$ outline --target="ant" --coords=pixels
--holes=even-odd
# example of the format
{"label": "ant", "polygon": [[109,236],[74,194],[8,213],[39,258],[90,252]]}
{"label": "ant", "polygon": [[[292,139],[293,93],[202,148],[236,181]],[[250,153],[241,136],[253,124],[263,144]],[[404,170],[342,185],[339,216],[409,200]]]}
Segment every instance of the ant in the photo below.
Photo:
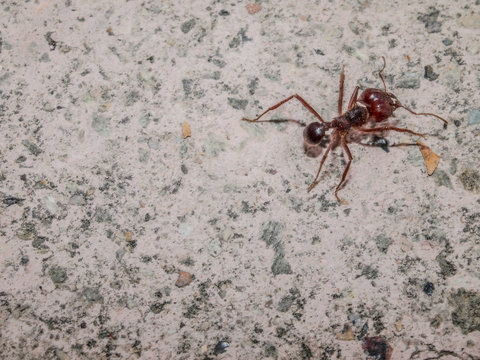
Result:
{"label": "ant", "polygon": [[[335,190],[335,197],[339,203],[338,192],[345,181],[348,172],[353,159],[348,145],[350,141],[366,146],[373,146],[346,137],[354,130],[363,133],[371,133],[387,131],[395,131],[425,137],[424,135],[405,128],[400,128],[388,125],[368,128],[363,125],[381,123],[394,116],[393,112],[398,108],[403,108],[416,116],[423,115],[436,117],[448,125],[448,121],[441,117],[432,113],[417,113],[402,104],[395,95],[387,91],[385,81],[382,73],[386,66],[386,60],[382,55],[383,65],[378,74],[385,89],[366,88],[359,96],[359,85],[355,87],[348,104],[347,111],[343,113],[343,100],[345,75],[343,66],[340,78],[338,104],[338,116],[329,122],[325,121],[310,104],[297,94],[290,96],[271,107],[254,119],[243,118],[242,120],[250,122],[276,122],[291,121],[305,127],[304,122],[289,119],[271,120],[258,120],[265,114],[276,109],[285,103],[295,98],[320,121],[313,122],[306,126],[303,133],[305,149],[319,146],[327,131],[332,129],[329,138],[329,143],[320,162],[319,168],[313,181],[308,188],[308,193],[317,185],[319,176],[324,163],[330,151],[340,144],[349,158],[340,181]],[[402,143],[391,146],[413,145]]]}

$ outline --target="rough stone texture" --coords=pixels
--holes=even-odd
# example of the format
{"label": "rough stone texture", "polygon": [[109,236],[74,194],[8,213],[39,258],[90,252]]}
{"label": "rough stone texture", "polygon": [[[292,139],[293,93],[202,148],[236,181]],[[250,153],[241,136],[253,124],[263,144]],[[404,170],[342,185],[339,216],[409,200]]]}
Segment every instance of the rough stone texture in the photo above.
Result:
{"label": "rough stone texture", "polygon": [[[367,359],[362,346],[368,339],[381,339],[395,360],[437,358],[471,359],[480,356],[478,308],[480,283],[480,141],[480,44],[478,40],[480,4],[476,1],[383,1],[379,0],[248,2],[202,0],[193,2],[97,0],[24,1],[0,0],[0,359],[263,359]],[[384,55],[387,60],[384,76],[388,89],[415,112],[433,112],[449,119],[448,129],[435,117],[418,117],[398,108],[390,124],[430,135],[424,142],[442,158],[434,176],[428,177],[419,148],[387,146],[381,139],[367,136],[361,140],[377,146],[350,145],[353,161],[338,203],[333,194],[347,160],[340,147],[332,152],[313,191],[307,193],[320,159],[305,156],[302,141],[303,128],[294,123],[246,123],[241,117],[252,118],[296,92],[327,120],[337,115],[339,73],[345,65],[345,103],[355,86],[383,88],[378,74]],[[264,117],[312,122],[315,118],[295,99]],[[388,144],[416,142],[409,134],[389,133]],[[191,283],[184,287],[175,286],[180,271],[191,273]],[[182,123],[189,122],[192,136],[183,139]]]}
{"label": "rough stone texture", "polygon": [[464,289],[460,289],[455,293],[451,294],[450,298],[449,298],[454,308],[452,312],[452,320],[455,325],[461,328],[464,333],[468,333],[476,331],[480,331],[480,293],[472,291],[467,291]]}

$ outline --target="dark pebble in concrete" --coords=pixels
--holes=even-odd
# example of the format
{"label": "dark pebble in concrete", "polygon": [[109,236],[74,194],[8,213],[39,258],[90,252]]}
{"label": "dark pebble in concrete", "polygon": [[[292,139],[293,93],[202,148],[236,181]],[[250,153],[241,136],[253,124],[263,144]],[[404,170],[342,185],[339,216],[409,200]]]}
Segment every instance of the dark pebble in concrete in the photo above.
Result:
{"label": "dark pebble in concrete", "polygon": [[248,103],[248,100],[242,99],[228,98],[228,104],[234,108],[234,109],[241,110],[245,110],[246,107]]}
{"label": "dark pebble in concrete", "polygon": [[423,292],[429,296],[431,296],[432,295],[435,288],[434,284],[432,282],[426,281],[423,287]]}
{"label": "dark pebble in concrete", "polygon": [[424,78],[428,79],[428,80],[432,81],[436,80],[439,76],[438,74],[433,71],[433,67],[430,65],[428,65],[424,67],[425,72],[424,73]]}

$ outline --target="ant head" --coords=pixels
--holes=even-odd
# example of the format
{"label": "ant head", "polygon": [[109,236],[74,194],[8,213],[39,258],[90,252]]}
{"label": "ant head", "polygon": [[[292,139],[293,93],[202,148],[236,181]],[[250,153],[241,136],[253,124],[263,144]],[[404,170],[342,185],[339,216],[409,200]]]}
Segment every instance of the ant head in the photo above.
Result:
{"label": "ant head", "polygon": [[305,142],[311,144],[319,144],[324,136],[329,127],[327,123],[313,122],[308,125],[304,130],[303,134]]}

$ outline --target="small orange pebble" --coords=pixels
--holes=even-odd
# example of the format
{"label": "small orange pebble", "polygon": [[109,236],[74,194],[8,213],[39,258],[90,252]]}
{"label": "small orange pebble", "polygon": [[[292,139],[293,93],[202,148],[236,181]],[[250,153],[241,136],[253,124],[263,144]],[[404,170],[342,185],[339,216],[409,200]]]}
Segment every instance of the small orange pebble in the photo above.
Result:
{"label": "small orange pebble", "polygon": [[353,332],[351,327],[348,325],[346,325],[343,330],[344,331],[336,333],[336,338],[339,340],[345,341],[349,341],[354,340]]}
{"label": "small orange pebble", "polygon": [[393,325],[395,325],[395,329],[399,332],[403,330],[403,328],[404,328],[402,323],[401,320],[399,320]]}
{"label": "small orange pebble", "polygon": [[188,122],[184,121],[182,127],[182,134],[184,139],[190,137],[191,135],[191,130],[190,126]]}
{"label": "small orange pebble", "polygon": [[107,103],[109,102],[102,104],[99,106],[99,109],[101,112],[105,112],[109,110],[111,106],[111,103]]}
{"label": "small orange pebble", "polygon": [[41,11],[49,4],[50,0],[46,0],[48,1],[45,1],[39,6],[37,11],[39,12]]}
{"label": "small orange pebble", "polygon": [[433,174],[438,165],[440,158],[437,154],[433,152],[430,148],[420,141],[417,141],[417,144],[419,147],[425,162],[427,168],[427,172],[429,176]]}
{"label": "small orange pebble", "polygon": [[258,4],[254,4],[253,3],[246,5],[247,10],[250,15],[252,15],[258,12],[262,9],[262,6]]}
{"label": "small orange pebble", "polygon": [[184,287],[190,284],[191,280],[191,276],[192,277],[190,273],[183,271],[179,271],[179,275],[177,280],[176,281],[175,285],[178,287]]}
{"label": "small orange pebble", "polygon": [[133,233],[129,231],[126,231],[125,234],[125,239],[127,242],[131,242],[133,238]]}

